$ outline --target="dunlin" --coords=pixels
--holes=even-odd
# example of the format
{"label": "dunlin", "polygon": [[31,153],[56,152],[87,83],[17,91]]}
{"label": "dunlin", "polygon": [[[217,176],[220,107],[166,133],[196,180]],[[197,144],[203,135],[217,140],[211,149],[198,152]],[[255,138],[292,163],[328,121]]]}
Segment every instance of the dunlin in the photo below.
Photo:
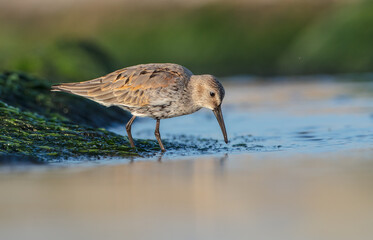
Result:
{"label": "dunlin", "polygon": [[126,125],[127,134],[131,147],[135,147],[131,132],[131,126],[136,117],[150,117],[156,120],[155,136],[162,150],[165,151],[159,131],[160,119],[170,118],[193,113],[203,108],[211,109],[215,115],[220,126],[226,143],[228,143],[228,139],[221,109],[221,105],[225,94],[222,84],[212,75],[195,75],[189,70],[181,65],[166,63],[164,64],[145,64],[133,66],[118,70],[105,76],[95,79],[87,81],[74,83],[65,83],[58,85],[52,86],[52,91],[62,91],[85,97],[106,106],[117,106],[128,111],[133,115]]}

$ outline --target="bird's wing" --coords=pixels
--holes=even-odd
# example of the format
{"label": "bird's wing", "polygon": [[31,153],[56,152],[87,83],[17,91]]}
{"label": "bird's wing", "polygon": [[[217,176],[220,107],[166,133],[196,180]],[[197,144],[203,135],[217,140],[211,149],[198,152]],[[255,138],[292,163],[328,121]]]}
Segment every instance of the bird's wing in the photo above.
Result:
{"label": "bird's wing", "polygon": [[86,97],[107,106],[116,105],[122,105],[132,107],[141,107],[145,105],[154,105],[160,103],[160,99],[152,98],[153,92],[163,88],[168,88],[177,85],[185,85],[192,73],[187,69],[179,65],[173,64],[146,64],[144,65],[139,65],[118,70],[103,77],[83,82],[73,83],[69,83],[53,86],[52,89],[56,91],[63,91]]}

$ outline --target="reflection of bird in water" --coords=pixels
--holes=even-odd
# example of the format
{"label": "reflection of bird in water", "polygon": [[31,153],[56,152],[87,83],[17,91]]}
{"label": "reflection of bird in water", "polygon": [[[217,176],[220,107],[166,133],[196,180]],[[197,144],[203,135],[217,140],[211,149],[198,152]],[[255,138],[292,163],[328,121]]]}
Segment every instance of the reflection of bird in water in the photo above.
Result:
{"label": "reflection of bird in water", "polygon": [[165,151],[159,132],[160,119],[170,118],[193,113],[202,108],[207,108],[213,111],[218,121],[224,136],[225,143],[228,142],[225,126],[221,110],[221,106],[225,92],[223,87],[219,81],[212,75],[195,75],[185,67],[175,64],[165,63],[167,64],[146,64],[138,65],[121,69],[102,77],[84,82],[68,83],[52,86],[52,91],[62,91],[82,96],[95,101],[106,106],[117,106],[130,112],[133,116],[126,125],[126,129],[131,146],[135,147],[131,132],[131,125],[136,117],[150,117],[156,119],[156,124],[155,135],[162,150]]}
{"label": "reflection of bird in water", "polygon": [[221,157],[219,159],[220,166],[224,166],[225,163],[228,159],[228,153],[226,153]]}

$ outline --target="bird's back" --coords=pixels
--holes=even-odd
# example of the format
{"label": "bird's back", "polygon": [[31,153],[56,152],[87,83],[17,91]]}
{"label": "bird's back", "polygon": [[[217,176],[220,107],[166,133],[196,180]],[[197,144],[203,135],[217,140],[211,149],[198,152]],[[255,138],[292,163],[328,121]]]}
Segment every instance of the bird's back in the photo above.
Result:
{"label": "bird's back", "polygon": [[[191,76],[193,75],[191,71],[181,65],[166,63],[164,64],[142,64],[121,69],[99,78],[87,81],[74,83],[66,83],[53,86],[51,90],[58,91],[62,91],[74,94],[88,98],[106,106],[116,105],[130,111],[135,115],[144,116],[148,116],[156,118],[165,118],[157,115],[152,111],[170,110],[168,106],[179,99],[181,101],[187,101],[187,99],[182,99]],[[176,111],[173,115],[177,114]]]}

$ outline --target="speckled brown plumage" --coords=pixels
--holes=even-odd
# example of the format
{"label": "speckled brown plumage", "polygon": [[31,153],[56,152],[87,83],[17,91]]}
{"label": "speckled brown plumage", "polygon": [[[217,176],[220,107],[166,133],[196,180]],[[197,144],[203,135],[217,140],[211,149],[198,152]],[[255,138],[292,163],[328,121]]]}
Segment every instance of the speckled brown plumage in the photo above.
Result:
{"label": "speckled brown plumage", "polygon": [[[131,134],[131,125],[136,116],[145,117],[151,117],[157,120],[156,137],[163,151],[164,150],[159,133],[159,120],[183,115],[193,113],[203,107],[208,108],[221,114],[220,106],[225,94],[223,86],[211,75],[194,75],[189,69],[177,64],[166,63],[164,64],[142,64],[121,69],[99,78],[87,81],[74,83],[68,83],[52,86],[52,91],[63,91],[85,97],[104,105],[109,106],[115,105],[131,112],[134,116],[126,127],[131,144],[134,148],[134,145]],[[225,139],[227,143],[224,123],[221,115],[221,121],[215,113],[222,128]],[[213,91],[214,97],[210,96]]]}

